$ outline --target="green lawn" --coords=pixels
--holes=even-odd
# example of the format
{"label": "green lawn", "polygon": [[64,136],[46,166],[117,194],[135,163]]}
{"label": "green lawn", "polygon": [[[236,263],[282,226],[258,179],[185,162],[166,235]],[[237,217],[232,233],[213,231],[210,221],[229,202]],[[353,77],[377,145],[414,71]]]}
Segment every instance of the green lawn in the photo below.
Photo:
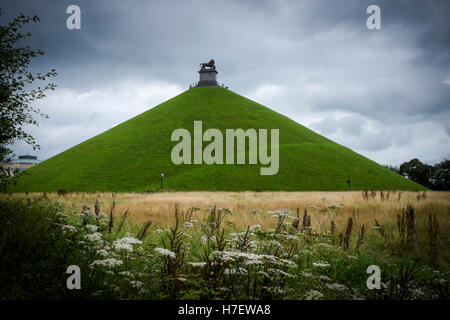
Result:
{"label": "green lawn", "polygon": [[[347,190],[346,179],[351,178],[352,189],[386,189],[423,190],[423,187],[344,147],[306,128],[294,121],[268,108],[228,90],[216,86],[189,90],[101,134],[79,144],[27,170],[29,175],[22,177],[12,192],[48,192],[63,189],[70,191],[132,191],[159,190],[161,171],[165,174],[164,187],[173,190],[227,190],[231,191],[250,190]],[[203,131],[209,128],[219,128],[225,136],[225,129],[279,129],[280,134],[279,169],[278,174],[270,176],[259,175],[261,164],[251,165],[174,165],[171,160],[171,150],[177,143],[169,140],[174,129],[185,128],[193,134],[193,120],[203,120]]]}

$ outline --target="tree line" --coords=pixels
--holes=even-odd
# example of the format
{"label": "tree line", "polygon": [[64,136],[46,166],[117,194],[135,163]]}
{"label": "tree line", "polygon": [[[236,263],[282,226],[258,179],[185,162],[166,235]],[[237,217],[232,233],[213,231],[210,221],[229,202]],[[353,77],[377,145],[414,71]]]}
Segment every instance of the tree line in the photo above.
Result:
{"label": "tree line", "polygon": [[389,169],[432,190],[450,190],[450,160],[446,159],[433,165],[421,162],[419,159],[415,158],[398,166],[384,165]]}

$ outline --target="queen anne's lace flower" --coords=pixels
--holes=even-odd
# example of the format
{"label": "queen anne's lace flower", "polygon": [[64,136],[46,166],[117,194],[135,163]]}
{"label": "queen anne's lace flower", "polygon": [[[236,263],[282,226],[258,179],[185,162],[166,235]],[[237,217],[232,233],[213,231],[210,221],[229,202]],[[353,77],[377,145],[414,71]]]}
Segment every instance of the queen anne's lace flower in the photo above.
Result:
{"label": "queen anne's lace flower", "polygon": [[272,216],[272,217],[282,219],[280,218],[296,219],[298,218],[290,215],[294,212],[292,210],[288,209],[277,209],[279,210],[271,211],[266,212]]}
{"label": "queen anne's lace flower", "polygon": [[129,244],[123,243],[116,243],[114,244],[113,244],[115,249],[119,251],[125,251],[129,253],[132,253],[133,251],[133,246]]}
{"label": "queen anne's lace flower", "polygon": [[102,234],[98,232],[93,232],[95,233],[85,235],[85,239],[89,241],[90,242],[94,243],[98,242],[102,240]]}
{"label": "queen anne's lace flower", "polygon": [[138,289],[143,288],[141,287],[145,284],[141,281],[133,280],[134,281],[130,281],[130,284],[133,288]]}
{"label": "queen anne's lace flower", "polygon": [[89,224],[85,226],[85,228],[88,232],[93,233],[97,231],[98,227],[94,225]]}
{"label": "queen anne's lace flower", "polygon": [[61,230],[68,230],[72,232],[77,232],[77,230],[74,226],[70,225],[61,225]]}
{"label": "queen anne's lace flower", "polygon": [[156,251],[160,254],[164,256],[168,256],[175,259],[176,258],[176,254],[170,250],[163,248],[155,248],[155,252]]}
{"label": "queen anne's lace flower", "polygon": [[347,287],[344,285],[336,283],[331,283],[333,284],[326,284],[326,287],[330,289],[339,291],[343,291],[347,290]]}
{"label": "queen anne's lace flower", "polygon": [[119,275],[132,278],[133,276],[133,274],[129,271],[122,271],[118,273]]}
{"label": "queen anne's lace flower", "polygon": [[236,269],[232,269],[226,268],[225,267],[224,274],[230,275],[233,274],[242,274],[246,275],[248,272],[247,270],[241,267],[240,267]]}
{"label": "queen anne's lace flower", "polygon": [[106,257],[110,255],[110,254],[107,250],[103,249],[99,249],[98,251],[97,249],[97,254],[103,257]]}
{"label": "queen anne's lace flower", "polygon": [[204,267],[206,264],[206,262],[189,262],[188,264],[194,267]]}
{"label": "queen anne's lace flower", "polygon": [[313,266],[318,267],[328,267],[331,265],[328,262],[324,261],[316,261],[318,262],[314,262],[313,265]]}
{"label": "queen anne's lace flower", "polygon": [[183,226],[186,228],[193,228],[194,226],[195,225],[191,222],[186,222],[188,221],[184,222]]}
{"label": "queen anne's lace flower", "polygon": [[121,238],[114,241],[113,244],[114,249],[118,250],[119,251],[125,251],[129,253],[132,253],[133,251],[133,245],[140,244],[142,244],[142,241],[132,237],[127,236],[122,238]]}
{"label": "queen anne's lace flower", "polygon": [[270,268],[269,270],[268,268],[268,271],[277,275],[280,275],[292,278],[296,277],[295,276],[288,273],[284,271],[283,270]]}
{"label": "queen anne's lace flower", "polygon": [[307,300],[320,300],[324,295],[320,292],[315,290],[311,290],[306,293],[305,298]]}
{"label": "queen anne's lace flower", "polygon": [[101,266],[111,268],[115,268],[113,267],[119,266],[123,264],[123,261],[121,260],[116,259],[112,258],[108,258],[108,259],[101,260],[97,260],[91,263],[90,266],[92,268],[96,266]]}

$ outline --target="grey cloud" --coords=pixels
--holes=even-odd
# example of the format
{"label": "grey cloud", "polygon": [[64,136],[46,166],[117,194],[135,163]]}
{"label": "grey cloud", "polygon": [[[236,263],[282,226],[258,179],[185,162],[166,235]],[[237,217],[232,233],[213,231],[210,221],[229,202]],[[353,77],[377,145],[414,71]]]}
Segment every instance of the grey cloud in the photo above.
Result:
{"label": "grey cloud", "polygon": [[[78,114],[74,108],[48,101],[41,106],[53,117],[47,127],[56,132],[65,132],[62,128],[73,128],[71,143],[47,138],[50,133],[44,130],[45,122],[36,133],[47,156],[55,153],[47,150],[63,150],[85,138],[80,129],[93,122],[101,130],[161,101],[167,95],[147,94],[148,103],[140,99],[127,101],[119,99],[111,110],[104,101],[117,90],[131,90],[123,82],[170,85],[179,90],[185,89],[197,79],[198,62],[212,58],[217,61],[220,81],[239,93],[254,99],[362,153],[383,163],[405,161],[417,155],[436,161],[448,155],[450,144],[450,86],[443,81],[450,78],[450,23],[447,17],[450,7],[449,1],[346,1],[184,1],[76,1],[82,11],[82,31],[68,31],[65,26],[65,10],[73,1],[64,0],[8,1],[2,8],[8,13],[0,18],[2,22],[22,11],[28,14],[39,14],[41,23],[29,27],[33,34],[30,45],[43,49],[47,54],[32,65],[37,71],[55,67],[60,75],[56,80],[60,91],[72,94],[75,100],[85,103],[87,112]],[[367,5],[375,3],[381,6],[383,30],[369,31],[365,25]],[[435,130],[426,133],[437,137],[428,140],[417,135],[425,123],[433,123]],[[88,92],[94,92],[91,101],[81,97]],[[132,108],[132,113],[119,112],[120,108]],[[57,99],[65,101],[62,93],[57,93]],[[145,86],[136,85],[139,90],[147,90]]]}

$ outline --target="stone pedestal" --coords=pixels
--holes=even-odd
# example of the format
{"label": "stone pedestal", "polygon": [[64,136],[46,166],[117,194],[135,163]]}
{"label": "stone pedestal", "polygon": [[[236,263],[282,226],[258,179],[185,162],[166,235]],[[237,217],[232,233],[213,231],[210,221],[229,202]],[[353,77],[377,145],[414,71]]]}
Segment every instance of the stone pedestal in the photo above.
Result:
{"label": "stone pedestal", "polygon": [[200,79],[198,83],[197,82],[197,87],[212,86],[219,86],[219,84],[217,81],[217,76],[218,72],[214,69],[207,69],[203,68],[199,71]]}

